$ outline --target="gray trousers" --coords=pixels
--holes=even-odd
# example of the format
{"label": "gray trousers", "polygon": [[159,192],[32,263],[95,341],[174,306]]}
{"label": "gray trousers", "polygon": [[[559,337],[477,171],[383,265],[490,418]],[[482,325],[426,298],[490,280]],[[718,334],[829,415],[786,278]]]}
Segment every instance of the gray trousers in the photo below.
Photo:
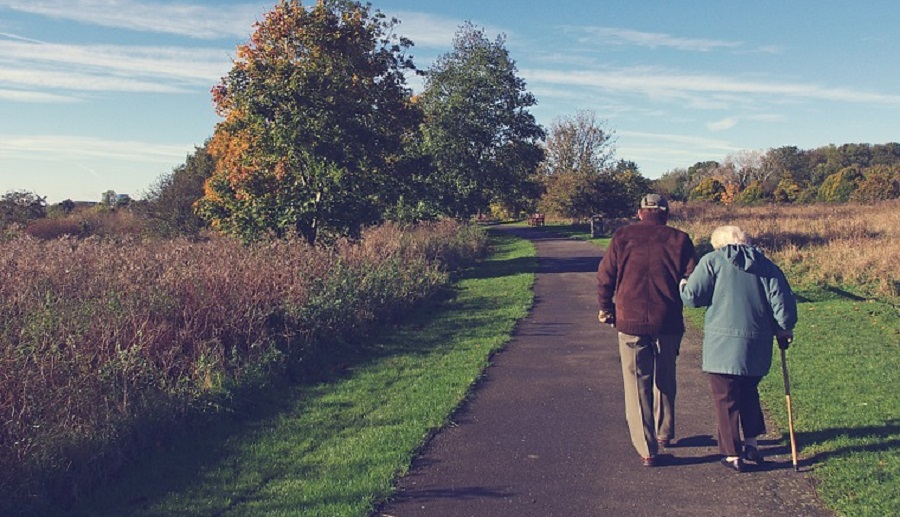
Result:
{"label": "gray trousers", "polygon": [[675,434],[676,361],[683,335],[635,336],[619,333],[618,338],[624,386],[626,417],[632,442],[638,453],[644,458],[658,454],[658,439],[674,440]]}

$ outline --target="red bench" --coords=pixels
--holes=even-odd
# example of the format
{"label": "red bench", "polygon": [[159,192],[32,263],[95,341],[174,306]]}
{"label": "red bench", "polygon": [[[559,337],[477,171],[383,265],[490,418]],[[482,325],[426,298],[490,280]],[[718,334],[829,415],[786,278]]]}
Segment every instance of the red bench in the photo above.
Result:
{"label": "red bench", "polygon": [[532,214],[529,219],[528,226],[543,226],[545,218],[544,214]]}

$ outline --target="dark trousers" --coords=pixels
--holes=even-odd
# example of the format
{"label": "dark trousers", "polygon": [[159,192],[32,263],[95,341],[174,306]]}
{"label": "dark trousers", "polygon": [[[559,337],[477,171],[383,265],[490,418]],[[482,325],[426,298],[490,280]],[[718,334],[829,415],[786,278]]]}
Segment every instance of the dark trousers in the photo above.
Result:
{"label": "dark trousers", "polygon": [[709,373],[708,377],[714,403],[718,432],[718,445],[720,453],[726,456],[739,456],[742,449],[741,428],[745,437],[750,438],[766,433],[764,418],[759,400],[758,385],[763,377],[759,376],[741,376]]}

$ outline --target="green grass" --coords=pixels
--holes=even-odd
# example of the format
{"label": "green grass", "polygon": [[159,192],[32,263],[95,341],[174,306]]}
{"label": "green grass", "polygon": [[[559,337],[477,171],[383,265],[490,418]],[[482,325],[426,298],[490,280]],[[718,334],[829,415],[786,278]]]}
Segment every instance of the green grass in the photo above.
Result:
{"label": "green grass", "polygon": [[[900,378],[900,321],[896,308],[887,303],[863,299],[836,289],[814,287],[796,289],[801,301],[794,343],[786,354],[795,427],[801,466],[812,468],[818,494],[829,507],[846,516],[875,516],[896,515],[900,506],[900,390],[897,386]],[[782,430],[787,444],[787,416],[780,356],[776,351],[773,368],[760,386],[761,397],[768,413]],[[702,328],[703,310],[685,311],[693,324]]]}
{"label": "green grass", "polygon": [[400,328],[366,346],[367,354],[332,364],[327,380],[316,385],[290,386],[256,399],[252,408],[244,408],[212,429],[199,430],[191,437],[162,445],[146,463],[130,469],[90,501],[59,514],[102,516],[122,515],[141,516],[175,515],[364,516],[391,493],[394,479],[405,472],[418,448],[435,432],[448,423],[451,413],[465,398],[494,353],[508,341],[516,321],[525,316],[533,301],[534,247],[528,242],[494,235],[495,251],[489,259],[466,272],[444,299],[422,307]]}

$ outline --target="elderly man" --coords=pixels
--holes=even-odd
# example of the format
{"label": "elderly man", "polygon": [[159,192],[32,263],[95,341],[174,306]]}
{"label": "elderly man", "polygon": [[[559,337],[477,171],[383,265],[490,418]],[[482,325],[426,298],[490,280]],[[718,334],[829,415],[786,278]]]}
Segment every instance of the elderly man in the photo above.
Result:
{"label": "elderly man", "polygon": [[617,230],[598,268],[599,322],[614,325],[617,330],[625,394],[626,417],[632,442],[644,466],[656,466],[659,447],[667,447],[675,435],[676,360],[684,330],[679,282],[690,275],[697,263],[694,245],[686,233],[668,226],[669,207],[665,198],[656,194],[648,194],[642,198],[638,215],[640,221]]}

